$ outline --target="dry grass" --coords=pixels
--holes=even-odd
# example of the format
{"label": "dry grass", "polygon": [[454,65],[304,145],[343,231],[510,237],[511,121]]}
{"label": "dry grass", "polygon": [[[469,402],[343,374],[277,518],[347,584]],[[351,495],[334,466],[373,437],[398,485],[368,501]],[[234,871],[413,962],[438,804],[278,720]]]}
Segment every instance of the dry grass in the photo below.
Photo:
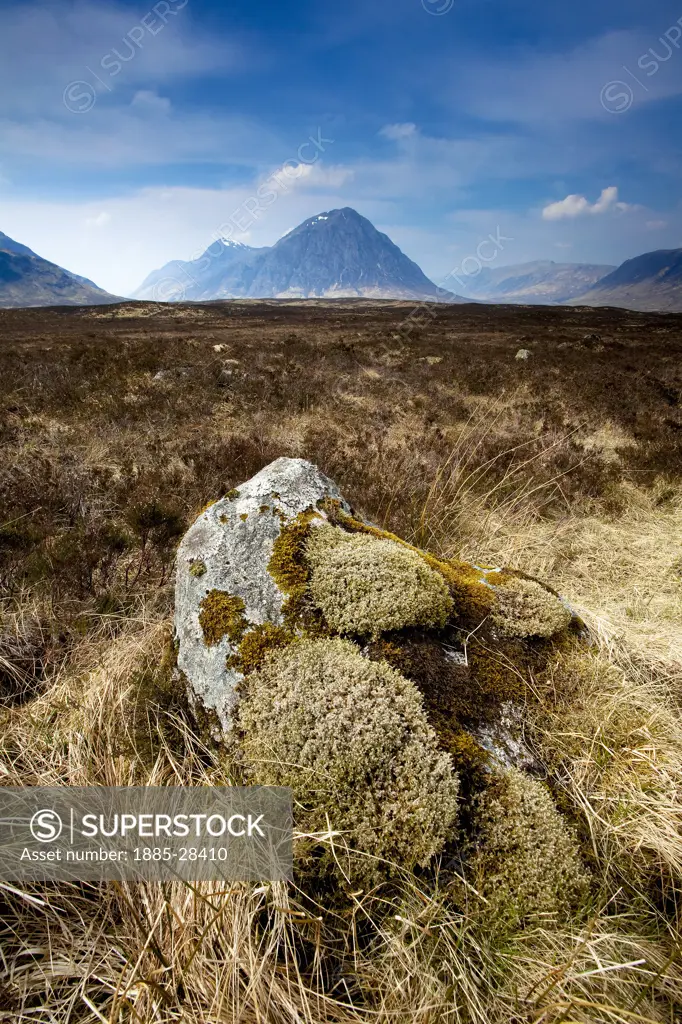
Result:
{"label": "dry grass", "polygon": [[[392,338],[399,315],[334,311],[286,312],[240,311],[226,327],[214,308],[183,319],[152,308],[141,319],[82,315],[16,314],[17,336],[1,353],[7,389],[0,428],[6,455],[0,474],[0,674],[6,701],[0,712],[0,785],[233,784],[239,768],[201,740],[169,689],[165,661],[171,614],[170,574],[176,533],[200,507],[281,454],[306,455],[335,477],[364,514],[441,553],[518,567],[546,578],[570,600],[591,629],[591,648],[567,651],[535,685],[526,713],[528,740],[561,809],[575,824],[594,883],[590,899],[572,919],[537,917],[514,931],[494,934],[483,922],[475,892],[463,904],[457,857],[343,901],[291,886],[144,884],[0,886],[0,1020],[20,1024],[342,1024],[451,1021],[463,1024],[622,1024],[678,1021],[682,995],[680,877],[682,870],[682,601],[682,475],[674,462],[676,362],[670,348],[654,361],[659,376],[631,377],[628,366],[644,343],[636,314],[604,322],[605,351],[578,350],[583,313],[501,312],[498,331],[473,318],[404,344]],[[512,356],[531,331],[534,357],[521,367]],[[663,321],[651,320],[646,342],[653,347]],[[48,321],[44,346],[36,324]]]}

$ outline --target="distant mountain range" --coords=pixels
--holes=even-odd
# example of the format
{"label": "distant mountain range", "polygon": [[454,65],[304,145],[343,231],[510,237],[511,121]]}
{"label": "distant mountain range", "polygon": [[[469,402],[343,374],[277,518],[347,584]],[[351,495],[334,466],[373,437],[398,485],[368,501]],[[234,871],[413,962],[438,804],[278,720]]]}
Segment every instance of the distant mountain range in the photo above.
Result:
{"label": "distant mountain range", "polygon": [[174,261],[149,275],[132,297],[138,299],[168,301],[243,298],[330,298],[353,297],[459,302],[467,300],[435,285],[387,236],[376,229],[371,222],[351,208],[342,208],[310,218],[284,236],[273,247],[255,248],[228,241],[217,241],[199,258],[190,262]]}
{"label": "distant mountain range", "polygon": [[[682,311],[682,249],[654,251],[629,260],[617,268],[609,265],[539,261],[497,268],[483,267],[478,274],[465,278],[460,296],[437,286],[384,234],[353,209],[343,208],[313,216],[281,238],[274,246],[257,248],[221,238],[196,260],[171,262],[150,274],[132,297],[141,301],[204,301],[240,298],[363,298],[425,302],[472,302],[565,305],[617,306],[640,311]],[[69,272],[37,255],[31,249],[0,232],[0,307],[107,304],[122,301],[85,278]]]}
{"label": "distant mountain range", "polygon": [[0,307],[22,307],[60,305],[81,305],[113,303],[121,300],[99,288],[91,281],[69,272],[37,255],[30,249],[0,231]]}
{"label": "distant mountain range", "polygon": [[503,303],[543,304],[563,304],[584,293],[616,268],[610,265],[570,263],[558,263],[551,261],[536,261],[527,263],[496,268],[484,267],[477,274],[467,278],[462,289],[464,294],[479,301]]}
{"label": "distant mountain range", "polygon": [[597,282],[589,291],[574,300],[571,304],[601,306],[610,305],[648,312],[654,311],[682,312],[682,248],[671,250],[660,250],[644,254],[627,261]]}

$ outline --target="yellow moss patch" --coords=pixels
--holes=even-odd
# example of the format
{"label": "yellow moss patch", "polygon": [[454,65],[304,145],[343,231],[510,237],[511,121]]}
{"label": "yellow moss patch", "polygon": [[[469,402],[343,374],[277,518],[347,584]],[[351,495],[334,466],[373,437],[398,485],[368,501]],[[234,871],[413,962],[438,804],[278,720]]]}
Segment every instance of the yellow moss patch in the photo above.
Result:
{"label": "yellow moss patch", "polygon": [[245,634],[239,646],[238,655],[231,659],[234,667],[238,667],[245,675],[258,669],[262,666],[268,654],[274,651],[283,649],[291,644],[296,638],[287,628],[269,623],[257,626]]}
{"label": "yellow moss patch", "polygon": [[319,513],[309,510],[298,515],[295,519],[283,526],[278,537],[274,543],[272,555],[268,565],[268,571],[279,588],[287,597],[282,610],[286,620],[293,621],[303,613],[305,607],[309,578],[309,569],[305,556],[305,544],[309,534],[311,521],[319,517]]}
{"label": "yellow moss patch", "polygon": [[196,517],[197,519],[199,518],[214,505],[217,503],[217,500],[212,500],[207,503],[201,508]]}
{"label": "yellow moss patch", "polygon": [[470,788],[474,785],[480,785],[490,762],[490,754],[465,730],[454,731],[448,741],[447,749],[452,758],[454,767],[459,774],[467,779]]}
{"label": "yellow moss patch", "polygon": [[484,620],[492,611],[495,606],[495,594],[491,587],[483,582],[484,576],[471,565],[455,560],[442,561],[427,552],[422,552],[422,557],[432,568],[441,573],[447,582],[459,613],[463,619],[478,623]]}
{"label": "yellow moss patch", "polygon": [[204,575],[207,571],[207,567],[203,561],[197,561],[192,563],[190,567],[189,572],[192,577],[199,578]]}
{"label": "yellow moss patch", "polygon": [[234,644],[240,641],[248,625],[247,621],[244,615],[245,605],[241,598],[220,590],[212,590],[201,603],[199,618],[206,646],[216,646],[226,635]]}

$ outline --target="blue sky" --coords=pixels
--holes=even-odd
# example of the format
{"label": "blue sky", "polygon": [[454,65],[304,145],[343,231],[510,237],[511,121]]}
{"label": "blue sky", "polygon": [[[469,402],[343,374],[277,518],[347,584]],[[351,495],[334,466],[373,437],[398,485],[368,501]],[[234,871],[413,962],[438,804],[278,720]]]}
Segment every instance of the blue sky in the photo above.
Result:
{"label": "blue sky", "polygon": [[256,3],[212,0],[0,2],[0,229],[45,256],[119,294],[129,294],[148,272],[173,258],[190,258],[221,233],[254,245],[270,244],[306,217],[334,207],[352,205],[388,234],[438,282],[460,266],[475,267],[475,253],[490,235],[505,240],[495,248],[495,266],[535,259],[616,263],[649,249],[682,247],[682,0],[575,0],[570,4],[550,4],[545,0],[303,0]]}

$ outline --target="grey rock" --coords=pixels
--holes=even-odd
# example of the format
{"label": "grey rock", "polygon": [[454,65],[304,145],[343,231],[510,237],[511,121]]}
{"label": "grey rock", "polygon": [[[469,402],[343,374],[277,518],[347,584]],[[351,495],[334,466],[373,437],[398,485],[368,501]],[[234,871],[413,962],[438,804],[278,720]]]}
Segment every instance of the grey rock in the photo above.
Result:
{"label": "grey rock", "polygon": [[524,739],[522,714],[520,708],[511,702],[507,702],[501,706],[499,716],[496,721],[476,726],[469,730],[472,735],[491,756],[492,761],[499,766],[529,769],[536,767],[536,762]]}
{"label": "grey rock", "polygon": [[199,618],[202,602],[211,591],[218,590],[243,599],[247,621],[255,626],[266,623],[283,624],[282,606],[286,598],[268,571],[274,544],[284,526],[325,498],[340,500],[344,511],[351,511],[335,484],[310,463],[301,459],[280,458],[266,467],[250,480],[203,512],[185,535],[178,550],[175,610],[175,629],[178,646],[178,667],[187,680],[190,699],[216,715],[224,732],[229,734],[237,699],[236,688],[242,677],[241,673],[227,666],[227,660],[235,651],[228,637],[213,646],[206,646]]}

